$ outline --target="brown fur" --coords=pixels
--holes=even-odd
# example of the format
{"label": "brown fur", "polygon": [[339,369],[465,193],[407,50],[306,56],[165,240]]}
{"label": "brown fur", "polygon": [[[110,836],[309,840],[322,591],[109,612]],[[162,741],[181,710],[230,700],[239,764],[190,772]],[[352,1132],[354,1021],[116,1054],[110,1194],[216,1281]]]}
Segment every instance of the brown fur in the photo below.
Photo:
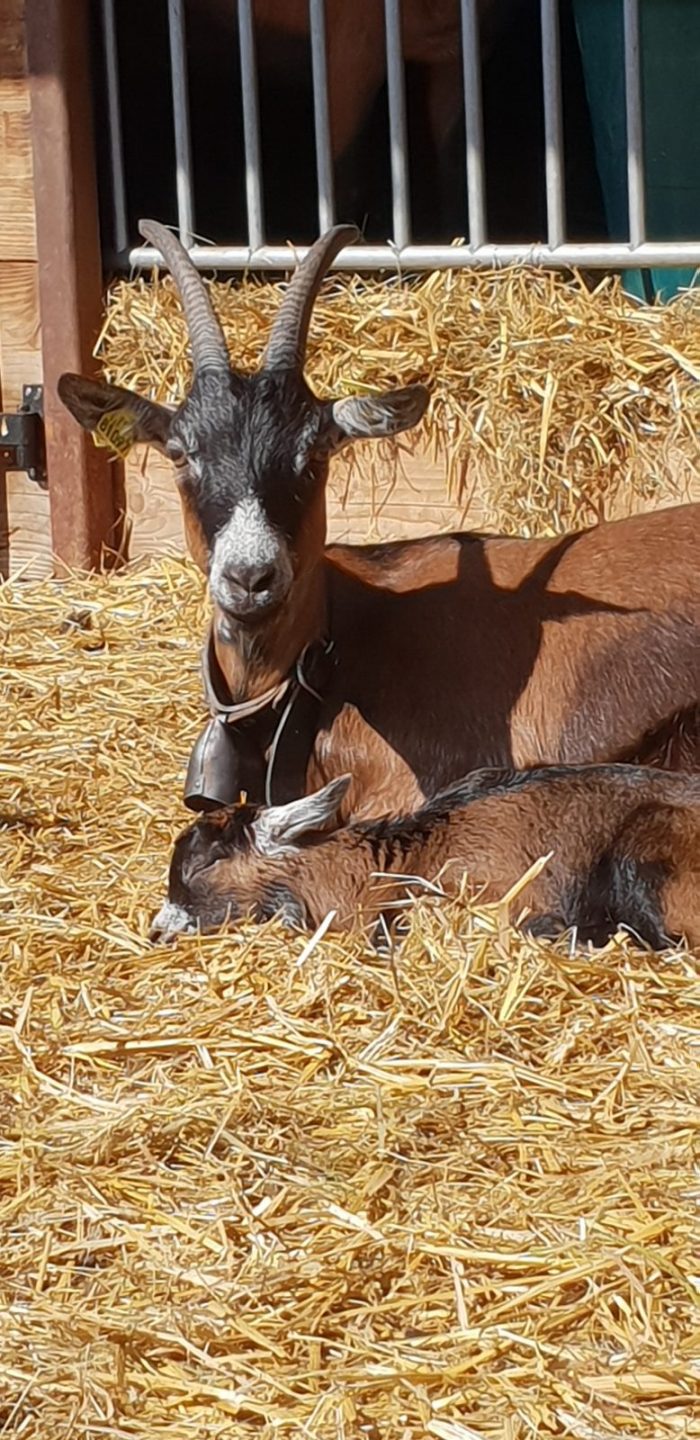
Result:
{"label": "brown fur", "polygon": [[[384,0],[326,0],[326,22],[329,113],[332,154],[338,160],[357,138],[386,77]],[[426,66],[429,115],[435,144],[439,151],[459,115],[462,104],[460,0],[403,0],[401,7],[402,48],[405,60]],[[309,0],[254,0],[253,7],[261,63],[265,65],[268,47],[279,34],[309,36]],[[481,55],[487,60],[498,38],[521,0],[477,0]],[[205,0],[210,10],[226,21],[233,18],[235,0]]]}
{"label": "brown fur", "polygon": [[698,709],[700,695],[700,506],[688,504],[601,525],[582,533],[552,540],[524,540],[464,534],[376,547],[330,546],[321,565],[307,550],[305,560],[325,594],[302,612],[303,566],[284,607],[285,647],[276,652],[276,619],[258,628],[249,650],[245,626],[227,625],[227,646],[216,651],[224,673],[235,677],[235,694],[259,693],[286,673],[290,654],[321,634],[321,616],[335,644],[335,665],[325,696],[307,777],[309,791],[347,771],[355,777],[343,808],[345,818],[408,810],[462,773],[484,765],[531,765],[643,759],[691,768],[700,764]]}
{"label": "brown fur", "polygon": [[[348,771],[355,778],[344,803],[344,816],[407,810],[460,775],[480,767],[633,760],[697,767],[700,757],[700,504],[673,507],[553,539],[524,540],[466,533],[380,546],[325,548],[325,489],[330,454],[359,437],[382,439],[414,426],[425,412],[428,391],[418,384],[379,394],[321,403],[303,379],[303,353],[311,307],[322,276],[352,232],[338,226],[319,239],[293,279],[272,330],[264,365],[258,375],[245,377],[229,370],[213,313],[209,316],[220,367],[197,374],[187,398],[175,413],[121,389],[68,374],[60,378],[60,396],[82,425],[93,430],[105,413],[124,412],[136,437],[149,439],[174,456],[187,509],[187,533],[196,558],[209,572],[214,612],[213,649],[233,703],[256,699],[282,685],[309,644],[320,640],[330,660],[304,778],[307,790]],[[247,574],[256,542],[242,526],[240,553],[226,554],[242,501],[252,501],[265,540],[263,573]],[[275,753],[285,781],[284,737]],[[144,234],[158,236],[153,222],[144,222]],[[190,263],[180,254],[174,269]]]}
{"label": "brown fur", "polygon": [[250,912],[264,918],[278,910],[291,912],[314,928],[334,909],[334,929],[373,922],[407,893],[403,875],[437,882],[448,896],[458,891],[465,875],[486,901],[499,901],[537,860],[553,851],[549,865],[517,896],[516,911],[526,908],[539,933],[556,934],[573,925],[600,941],[623,923],[652,943],[661,944],[664,938],[685,936],[690,946],[700,946],[700,778],[624,765],[541,770],[530,773],[482,772],[453,787],[415,813],[399,820],[351,825],[325,837],[317,826],[288,844],[282,836],[280,853],[262,853],[256,814],[224,812],[197,822],[178,842],[171,870],[171,897],[204,926],[220,924],[229,907],[234,918]]}

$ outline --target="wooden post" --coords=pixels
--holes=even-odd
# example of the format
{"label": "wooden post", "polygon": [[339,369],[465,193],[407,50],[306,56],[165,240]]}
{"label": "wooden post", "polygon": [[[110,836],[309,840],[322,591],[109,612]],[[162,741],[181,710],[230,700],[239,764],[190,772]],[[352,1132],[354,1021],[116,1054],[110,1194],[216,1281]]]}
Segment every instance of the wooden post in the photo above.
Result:
{"label": "wooden post", "polygon": [[73,569],[99,566],[104,548],[118,549],[118,502],[120,478],[106,450],[98,449],[60,403],[55,388],[62,371],[93,372],[92,352],[102,320],[102,281],[92,111],[88,0],[26,0],[26,38],[30,86],[46,436],[53,548],[58,562]]}

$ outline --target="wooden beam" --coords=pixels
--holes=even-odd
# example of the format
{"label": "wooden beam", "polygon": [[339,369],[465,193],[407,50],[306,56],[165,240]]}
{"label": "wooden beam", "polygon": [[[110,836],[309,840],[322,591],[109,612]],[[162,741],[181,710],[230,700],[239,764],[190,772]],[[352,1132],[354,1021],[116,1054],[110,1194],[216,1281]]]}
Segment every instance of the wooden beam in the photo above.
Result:
{"label": "wooden beam", "polygon": [[71,568],[93,568],[101,563],[105,549],[118,550],[118,509],[119,477],[105,450],[97,449],[59,402],[55,386],[62,371],[94,372],[92,354],[102,319],[102,279],[90,85],[89,13],[87,0],[26,0],[26,34],[29,77],[44,385],[46,435],[53,548],[58,562]]}
{"label": "wooden beam", "polygon": [[[42,383],[37,262],[2,260],[0,264],[0,371],[3,410],[15,411],[21,402],[23,385]],[[29,579],[38,579],[50,574],[53,566],[49,500],[48,494],[22,472],[12,472],[6,475],[6,503],[8,538],[7,552],[0,560],[0,574],[4,565],[9,575],[20,574]]]}

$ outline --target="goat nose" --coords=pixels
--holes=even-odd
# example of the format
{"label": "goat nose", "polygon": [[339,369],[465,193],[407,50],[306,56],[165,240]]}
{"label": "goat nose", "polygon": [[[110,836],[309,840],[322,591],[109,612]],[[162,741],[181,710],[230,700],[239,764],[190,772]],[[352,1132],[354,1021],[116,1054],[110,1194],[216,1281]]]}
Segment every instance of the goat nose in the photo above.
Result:
{"label": "goat nose", "polygon": [[262,595],[273,588],[276,576],[275,568],[268,563],[262,564],[252,563],[250,564],[237,564],[235,571],[229,571],[226,577],[229,583],[250,595]]}

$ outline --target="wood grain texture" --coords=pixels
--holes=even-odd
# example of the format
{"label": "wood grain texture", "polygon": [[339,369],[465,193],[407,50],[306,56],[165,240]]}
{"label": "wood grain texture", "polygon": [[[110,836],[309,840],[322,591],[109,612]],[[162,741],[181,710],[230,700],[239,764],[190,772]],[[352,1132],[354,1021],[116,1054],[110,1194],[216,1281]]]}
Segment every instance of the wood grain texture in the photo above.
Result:
{"label": "wood grain texture", "polygon": [[88,0],[31,0],[26,9],[26,38],[32,114],[32,143],[43,366],[45,435],[51,502],[52,541],[57,565],[79,570],[99,565],[107,554],[120,547],[116,521],[118,506],[113,471],[103,450],[98,451],[58,399],[57,386],[62,371],[89,373],[103,315],[102,270],[97,204],[90,67],[90,17]]}
{"label": "wood grain texture", "polygon": [[2,204],[0,208],[0,260],[31,259],[36,257],[36,237],[32,183],[30,178],[20,180],[1,180]]}
{"label": "wood grain texture", "polygon": [[0,372],[4,408],[13,410],[20,403],[23,384],[40,382],[42,378],[37,262],[25,261],[5,261],[0,266]]}
{"label": "wood grain texture", "polygon": [[0,0],[0,81],[20,78],[26,74],[26,59],[24,31],[25,0]]}
{"label": "wood grain texture", "polygon": [[[4,410],[15,410],[21,399],[22,385],[42,381],[40,342],[29,90],[27,78],[24,27],[24,0],[0,0],[0,394]],[[0,484],[5,492],[0,499],[0,573],[38,578],[50,572],[52,565],[48,495],[21,473],[10,473]]]}
{"label": "wood grain texture", "polygon": [[48,577],[53,571],[53,558],[50,536],[50,517],[48,493],[42,490],[24,474],[8,474],[7,481],[8,547],[7,568],[10,577],[22,577],[33,581]]}
{"label": "wood grain texture", "polygon": [[[418,451],[404,455],[401,475],[393,485],[390,474],[373,487],[360,471],[341,456],[335,461],[329,486],[329,538],[351,543],[406,538],[455,529],[488,527],[478,491],[471,493],[467,482],[465,502],[454,503],[448,498],[445,468],[425,453]],[[130,532],[130,555],[134,558],[168,553],[183,553],[185,546],[181,514],[172,467],[156,451],[139,447],[126,464],[126,493]],[[678,503],[690,499],[700,501],[700,479],[690,457],[684,454],[669,458],[669,481],[658,498],[649,501],[649,506]],[[628,514],[629,498],[621,489],[616,514]]]}
{"label": "wood grain texture", "polygon": [[[452,503],[447,496],[445,469],[423,453],[405,454],[402,476],[392,486],[389,472],[373,489],[344,457],[338,457],[332,470],[329,492],[329,533],[332,539],[356,542],[376,539],[407,538],[428,532],[481,524],[482,517],[476,496],[468,506]],[[181,553],[185,548],[180,509],[172,467],[156,452],[139,446],[126,466],[127,503],[131,533],[130,553],[133,558],[162,553]]]}
{"label": "wood grain texture", "polygon": [[[3,408],[14,411],[20,402],[23,384],[42,381],[37,270],[36,261],[3,261],[0,265],[0,377]],[[52,564],[49,500],[47,492],[43,491],[24,474],[12,473],[7,476],[4,509],[4,535],[0,535],[0,571],[14,575],[20,573],[30,578],[39,578],[51,572]]]}
{"label": "wood grain texture", "polygon": [[[0,44],[0,260],[36,259],[36,238],[29,85],[26,76],[19,72],[24,62],[23,36],[20,32],[7,57],[7,48]],[[4,36],[8,27],[4,17],[0,17],[0,30]],[[4,67],[6,56],[9,67],[14,73],[8,75]]]}

